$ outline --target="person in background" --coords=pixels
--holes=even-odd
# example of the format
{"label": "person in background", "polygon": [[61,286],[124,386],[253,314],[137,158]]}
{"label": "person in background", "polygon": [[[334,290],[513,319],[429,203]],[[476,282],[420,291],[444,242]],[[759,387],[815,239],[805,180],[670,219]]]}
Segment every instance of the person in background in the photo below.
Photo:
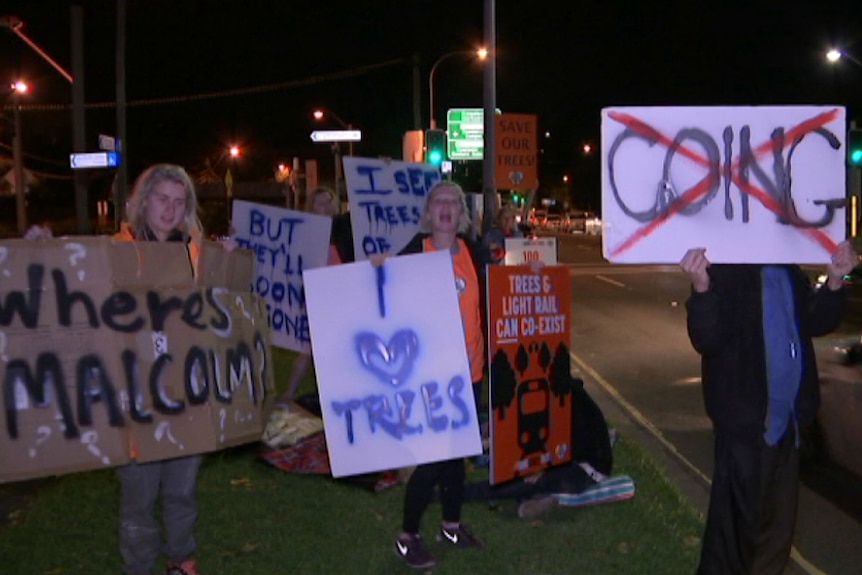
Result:
{"label": "person in background", "polygon": [[572,395],[569,401],[571,412],[571,461],[547,468],[542,471],[492,486],[487,478],[479,481],[469,482],[465,485],[465,501],[513,499],[518,502],[518,517],[527,519],[535,517],[557,506],[557,494],[580,494],[590,487],[608,479],[612,472],[613,464],[612,442],[609,428],[600,408],[585,390],[583,381],[566,373],[560,376],[570,379]]}
{"label": "person in background", "polygon": [[491,263],[498,264],[503,263],[505,256],[505,238],[519,238],[523,236],[516,223],[516,210],[511,204],[506,204],[501,207],[497,214],[495,226],[491,227],[483,236],[483,244],[490,251],[491,257]]}
{"label": "person in background", "polygon": [[[275,406],[283,408],[289,408],[290,403],[294,400],[299,386],[312,367],[312,355],[305,353],[299,353],[293,363],[291,369],[286,390],[275,399]],[[337,196],[331,189],[324,187],[319,187],[314,189],[307,195],[305,211],[318,215],[334,218],[339,212],[339,205]],[[329,247],[329,253],[327,265],[335,265],[343,262],[335,246],[331,243]]]}
{"label": "person in background", "polygon": [[817,368],[811,337],[831,333],[842,320],[848,295],[842,278],[856,265],[857,257],[847,241],[838,246],[828,267],[828,281],[821,289],[813,290],[805,273],[797,265],[772,265],[710,264],[702,247],[688,250],[679,264],[691,280],[692,290],[686,305],[688,332],[692,345],[702,358],[702,388],[706,410],[714,426],[714,468],[708,513],[698,571],[699,575],[778,575],[784,572],[790,553],[797,518],[800,429],[813,421],[820,402]]}
{"label": "person in background", "polygon": [[[482,247],[474,244],[462,235],[470,226],[464,192],[456,183],[440,182],[431,188],[428,194],[421,224],[423,232],[416,235],[400,253],[405,254],[445,250],[452,256],[465,341],[477,407],[480,399],[485,365],[485,357],[482,313],[483,277],[487,256],[483,256]],[[435,539],[455,546],[481,548],[483,544],[460,521],[466,473],[465,461],[461,458],[418,465],[410,477],[405,490],[402,529],[396,541],[396,552],[410,567],[428,569],[437,563],[425,546],[420,531],[421,518],[433,498],[435,486],[439,486],[439,497],[443,511],[442,523]]]}
{"label": "person in background", "polygon": [[[116,468],[120,484],[120,515],[119,540],[124,572],[130,575],[150,575],[161,552],[168,557],[167,575],[198,575],[197,564],[194,555],[196,544],[193,533],[198,513],[196,497],[197,476],[203,455],[198,454],[145,463],[132,462]],[[127,220],[114,239],[134,241],[177,242],[187,246],[188,262],[195,274],[203,231],[198,215],[198,205],[193,182],[182,167],[170,164],[156,164],[144,171],[135,182],[128,201]],[[161,520],[164,526],[164,543],[154,511],[156,500],[160,495],[162,500]],[[226,249],[232,249],[236,244],[226,243]],[[133,444],[132,450],[135,457],[136,448]]]}

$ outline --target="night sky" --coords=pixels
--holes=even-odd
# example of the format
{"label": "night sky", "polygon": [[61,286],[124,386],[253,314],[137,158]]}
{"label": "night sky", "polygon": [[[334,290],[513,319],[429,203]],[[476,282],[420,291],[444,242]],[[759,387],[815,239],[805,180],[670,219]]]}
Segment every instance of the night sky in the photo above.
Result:
{"label": "night sky", "polygon": [[[229,143],[242,144],[246,155],[234,169],[239,180],[271,178],[274,165],[295,156],[320,159],[323,179],[332,166],[329,146],[310,142],[311,130],[339,127],[315,123],[310,114],[315,107],[326,107],[364,133],[356,155],[400,157],[402,132],[414,128],[413,54],[419,55],[421,127],[428,124],[428,73],[434,61],[445,53],[483,45],[483,0],[320,1],[132,0],[127,2],[126,48],[128,157],[130,179],[151,162],[173,161],[196,171],[207,159],[214,163]],[[862,121],[862,1],[788,1],[714,2],[551,0],[518,1],[496,0],[497,106],[504,112],[537,114],[543,138],[540,178],[544,187],[574,173],[577,185],[598,186],[598,158],[585,158],[580,149],[585,142],[598,144],[601,107],[625,105],[743,105],[832,104],[848,106],[848,117]],[[12,32],[0,29],[0,78],[5,82],[21,74],[34,85],[21,116],[27,165],[39,172],[67,175],[71,141],[71,86]],[[97,135],[116,133],[115,90],[116,0],[87,0],[84,4],[84,51],[88,149],[97,150]],[[71,72],[70,2],[42,0],[2,1],[0,14],[15,14],[25,23],[24,33]],[[447,58],[435,73],[436,118],[441,124],[448,107],[482,107],[482,68],[467,56]],[[857,58],[829,65],[823,54],[834,45]],[[0,157],[9,155],[10,123],[0,121]]]}

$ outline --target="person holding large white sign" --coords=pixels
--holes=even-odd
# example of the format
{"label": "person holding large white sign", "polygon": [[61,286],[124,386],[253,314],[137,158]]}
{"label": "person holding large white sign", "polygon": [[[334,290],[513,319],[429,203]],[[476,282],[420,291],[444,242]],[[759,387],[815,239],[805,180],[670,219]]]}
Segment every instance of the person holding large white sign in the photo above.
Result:
{"label": "person holding large white sign", "polygon": [[[450,258],[454,271],[465,346],[469,360],[475,407],[479,408],[485,366],[484,337],[482,326],[483,273],[489,258],[481,248],[460,235],[469,230],[470,222],[464,193],[460,186],[452,182],[442,182],[432,187],[428,194],[421,223],[423,233],[417,234],[407,245],[401,253],[446,253]],[[421,518],[432,497],[437,484],[443,511],[443,521],[436,539],[460,547],[482,547],[481,543],[460,521],[460,515],[465,478],[465,465],[461,458],[418,466],[409,479],[405,493],[402,531],[396,542],[396,551],[413,568],[429,568],[436,562],[425,548],[420,533]]]}
{"label": "person holding large white sign", "polygon": [[418,230],[429,190],[442,179],[439,168],[430,164],[404,162],[391,160],[354,157],[345,157],[343,161],[349,200],[356,261],[362,261],[374,254],[399,253]]}
{"label": "person holding large white sign", "polygon": [[813,423],[820,401],[818,377],[812,337],[826,334],[838,327],[845,313],[848,292],[843,279],[858,262],[849,242],[842,242],[831,257],[826,285],[814,290],[806,273],[797,265],[711,264],[704,247],[689,249],[679,265],[692,282],[692,293],[686,304],[688,332],[693,346],[702,357],[702,388],[706,410],[713,424],[714,446],[714,469],[698,573],[781,574],[789,558],[794,534],[798,494],[800,430]]}
{"label": "person holding large white sign", "polygon": [[768,107],[731,107],[607,108],[602,111],[602,192],[603,250],[605,258],[616,263],[677,263],[691,244],[707,248],[714,263],[826,263],[845,232],[845,111],[842,107],[776,106]]}
{"label": "person holding large white sign", "polygon": [[232,224],[235,240],[240,247],[252,250],[255,256],[255,274],[251,289],[265,300],[271,328],[273,345],[307,354],[310,350],[310,337],[303,282],[303,271],[326,265],[330,252],[330,237],[332,216],[290,210],[280,207],[238,200],[234,200],[232,210]]}

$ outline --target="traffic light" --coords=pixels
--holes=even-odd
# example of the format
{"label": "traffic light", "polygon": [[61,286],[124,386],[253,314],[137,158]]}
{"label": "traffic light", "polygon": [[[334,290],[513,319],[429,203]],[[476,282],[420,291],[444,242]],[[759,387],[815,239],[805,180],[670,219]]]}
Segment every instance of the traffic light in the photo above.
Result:
{"label": "traffic light", "polygon": [[425,161],[439,167],[446,158],[446,135],[444,130],[436,129],[429,129],[425,131]]}
{"label": "traffic light", "polygon": [[851,129],[848,131],[847,144],[847,161],[850,166],[858,167],[862,167],[862,129]]}

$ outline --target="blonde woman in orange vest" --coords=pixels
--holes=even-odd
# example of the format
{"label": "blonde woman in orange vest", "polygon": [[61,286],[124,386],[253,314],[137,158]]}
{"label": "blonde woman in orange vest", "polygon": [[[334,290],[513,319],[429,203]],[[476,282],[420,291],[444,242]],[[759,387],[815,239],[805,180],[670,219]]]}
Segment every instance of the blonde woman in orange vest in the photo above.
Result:
{"label": "blonde woman in orange vest", "polygon": [[[146,463],[133,462],[116,469],[121,486],[120,515],[120,547],[124,572],[130,575],[151,575],[160,554],[164,552],[168,559],[167,575],[198,575],[196,560],[192,557],[197,547],[193,534],[197,518],[196,483],[202,454]],[[195,274],[203,231],[198,215],[198,205],[193,182],[181,166],[159,163],[147,169],[137,178],[129,198],[127,213],[128,222],[123,224],[114,239],[144,241],[180,242],[188,246],[188,262]],[[160,526],[154,514],[156,501],[162,495],[162,518],[165,534],[163,543]]]}
{"label": "blonde woman in orange vest", "polygon": [[[439,182],[429,191],[421,224],[423,232],[414,237],[401,254],[447,250],[452,256],[464,335],[477,409],[481,395],[485,364],[483,317],[484,269],[489,259],[487,251],[464,236],[470,222],[464,193],[460,186],[452,182]],[[396,553],[403,558],[410,567],[425,569],[435,565],[435,560],[425,547],[419,531],[422,516],[433,498],[434,488],[439,485],[439,497],[442,507],[442,523],[436,540],[455,546],[481,548],[482,544],[460,521],[466,472],[464,459],[459,458],[419,465],[412,474],[406,486],[402,530],[396,542]]]}

